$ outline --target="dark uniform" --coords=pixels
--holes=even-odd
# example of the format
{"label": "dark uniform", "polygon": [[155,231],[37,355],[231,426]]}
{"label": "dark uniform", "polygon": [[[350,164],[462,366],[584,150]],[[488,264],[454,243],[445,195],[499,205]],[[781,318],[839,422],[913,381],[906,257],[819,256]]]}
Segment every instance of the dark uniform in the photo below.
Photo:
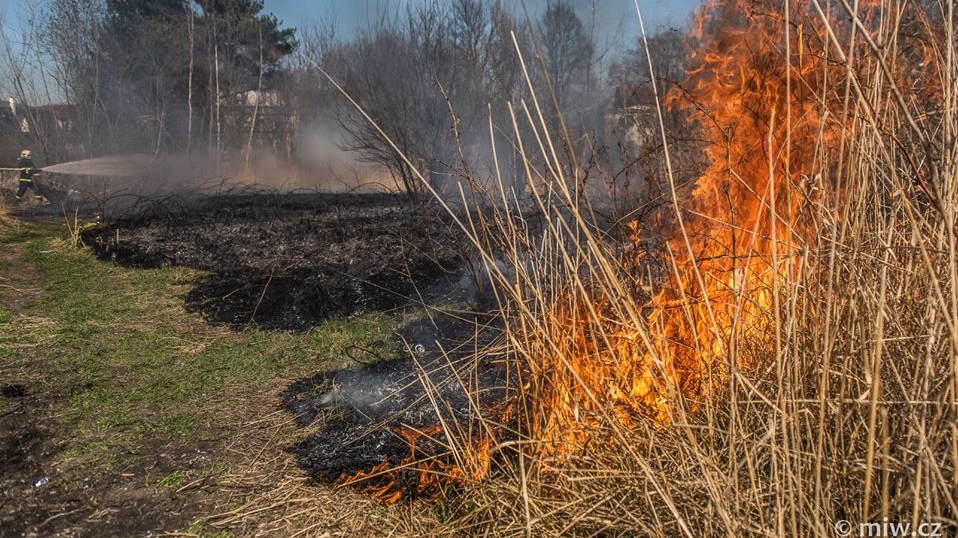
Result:
{"label": "dark uniform", "polygon": [[30,151],[24,150],[21,154],[17,164],[19,171],[19,185],[16,197],[17,201],[26,193],[27,189],[32,189],[37,198],[42,198],[37,187],[33,181],[33,176],[40,171],[30,157]]}

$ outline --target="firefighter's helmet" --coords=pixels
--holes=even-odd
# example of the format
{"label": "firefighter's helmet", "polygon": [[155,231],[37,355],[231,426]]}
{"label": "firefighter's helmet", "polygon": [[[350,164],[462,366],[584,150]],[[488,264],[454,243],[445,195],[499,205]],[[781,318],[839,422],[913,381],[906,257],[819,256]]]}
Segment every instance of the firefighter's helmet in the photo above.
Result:
{"label": "firefighter's helmet", "polygon": [[23,149],[20,154],[20,157],[29,157],[31,153],[29,149]]}

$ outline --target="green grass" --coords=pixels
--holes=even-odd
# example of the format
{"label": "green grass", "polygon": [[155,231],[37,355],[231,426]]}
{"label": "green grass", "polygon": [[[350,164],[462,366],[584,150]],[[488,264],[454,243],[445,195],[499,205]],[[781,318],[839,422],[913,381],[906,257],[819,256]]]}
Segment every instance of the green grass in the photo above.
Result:
{"label": "green grass", "polygon": [[[205,323],[198,315],[185,312],[182,297],[200,273],[185,268],[129,269],[96,259],[88,251],[74,249],[54,231],[31,232],[24,245],[25,261],[33,272],[42,297],[26,305],[23,314],[32,320],[20,341],[45,358],[67,388],[61,422],[62,438],[71,440],[62,455],[63,467],[80,466],[87,472],[110,473],[130,463],[146,440],[183,443],[243,435],[231,428],[244,421],[250,399],[276,397],[288,381],[324,369],[355,365],[349,357],[351,345],[366,348],[382,356],[393,351],[389,340],[396,323],[382,314],[330,321],[305,334],[266,332],[253,329],[237,332]],[[0,355],[10,352],[6,337],[0,337]],[[0,323],[9,323],[9,314],[0,314]]]}
{"label": "green grass", "polygon": [[181,471],[175,471],[157,480],[155,485],[158,487],[173,489],[177,489],[186,484],[189,478],[185,472]]}

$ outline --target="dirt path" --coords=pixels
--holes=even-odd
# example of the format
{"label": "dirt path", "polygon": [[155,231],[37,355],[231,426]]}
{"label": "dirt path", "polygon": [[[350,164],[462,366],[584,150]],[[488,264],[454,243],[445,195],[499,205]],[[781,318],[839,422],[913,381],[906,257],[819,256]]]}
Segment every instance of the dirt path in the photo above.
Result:
{"label": "dirt path", "polygon": [[172,446],[161,443],[146,443],[131,465],[115,475],[95,478],[60,471],[57,461],[70,444],[58,431],[59,415],[73,385],[78,382],[76,372],[64,371],[47,358],[50,351],[19,342],[25,332],[48,321],[31,316],[29,305],[44,299],[35,279],[35,268],[25,261],[22,244],[5,244],[0,252],[0,283],[3,287],[2,305],[7,314],[6,327],[11,353],[0,362],[0,383],[5,399],[0,415],[0,537],[59,536],[138,536],[184,528],[211,506],[211,498],[198,489],[179,491],[169,488],[148,486],[148,476],[161,476],[183,458],[193,459],[198,465],[212,458],[213,446]]}

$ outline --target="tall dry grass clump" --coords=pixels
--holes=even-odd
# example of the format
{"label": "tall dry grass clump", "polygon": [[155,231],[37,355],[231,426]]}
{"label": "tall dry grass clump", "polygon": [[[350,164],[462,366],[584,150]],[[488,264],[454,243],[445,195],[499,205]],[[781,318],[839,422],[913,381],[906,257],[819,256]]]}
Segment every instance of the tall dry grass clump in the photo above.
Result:
{"label": "tall dry grass clump", "polygon": [[[702,132],[708,164],[692,189],[677,186],[667,150],[662,165],[673,203],[655,222],[630,222],[616,229],[597,216],[571,139],[530,81],[530,100],[511,106],[512,136],[524,167],[524,182],[498,174],[492,203],[476,207],[474,193],[463,193],[464,211],[449,209],[471,241],[506,328],[496,348],[476,351],[508,364],[511,400],[491,411],[473,398],[479,425],[443,424],[453,464],[435,468],[466,488],[443,502],[448,532],[473,535],[832,536],[948,535],[958,529],[958,416],[958,247],[955,236],[958,205],[958,74],[955,6],[947,0],[799,2],[725,0],[701,8],[691,37],[692,69],[678,90],[659,96],[663,106],[681,107]],[[508,190],[516,183],[530,186],[527,194]],[[464,186],[483,183],[467,174]]]}
{"label": "tall dry grass clump", "polygon": [[506,323],[504,348],[496,350],[509,360],[517,395],[507,414],[485,417],[488,432],[512,431],[512,437],[482,444],[446,431],[462,465],[489,460],[474,453],[492,447],[494,480],[468,482],[467,493],[451,501],[450,530],[478,535],[831,536],[889,535],[901,529],[944,536],[958,528],[958,416],[958,248],[955,235],[958,190],[956,15],[952,1],[787,2],[730,0],[702,8],[692,37],[697,53],[683,91],[661,97],[672,106],[683,106],[708,137],[709,164],[691,192],[671,184],[673,201],[662,261],[646,253],[643,223],[631,223],[632,236],[608,234],[583,194],[579,172],[543,111],[545,104],[531,100],[512,111],[516,135],[531,127],[532,139],[517,137],[532,201],[544,225],[530,226],[508,178],[499,177],[498,204],[466,212],[461,225],[471,235]]}

